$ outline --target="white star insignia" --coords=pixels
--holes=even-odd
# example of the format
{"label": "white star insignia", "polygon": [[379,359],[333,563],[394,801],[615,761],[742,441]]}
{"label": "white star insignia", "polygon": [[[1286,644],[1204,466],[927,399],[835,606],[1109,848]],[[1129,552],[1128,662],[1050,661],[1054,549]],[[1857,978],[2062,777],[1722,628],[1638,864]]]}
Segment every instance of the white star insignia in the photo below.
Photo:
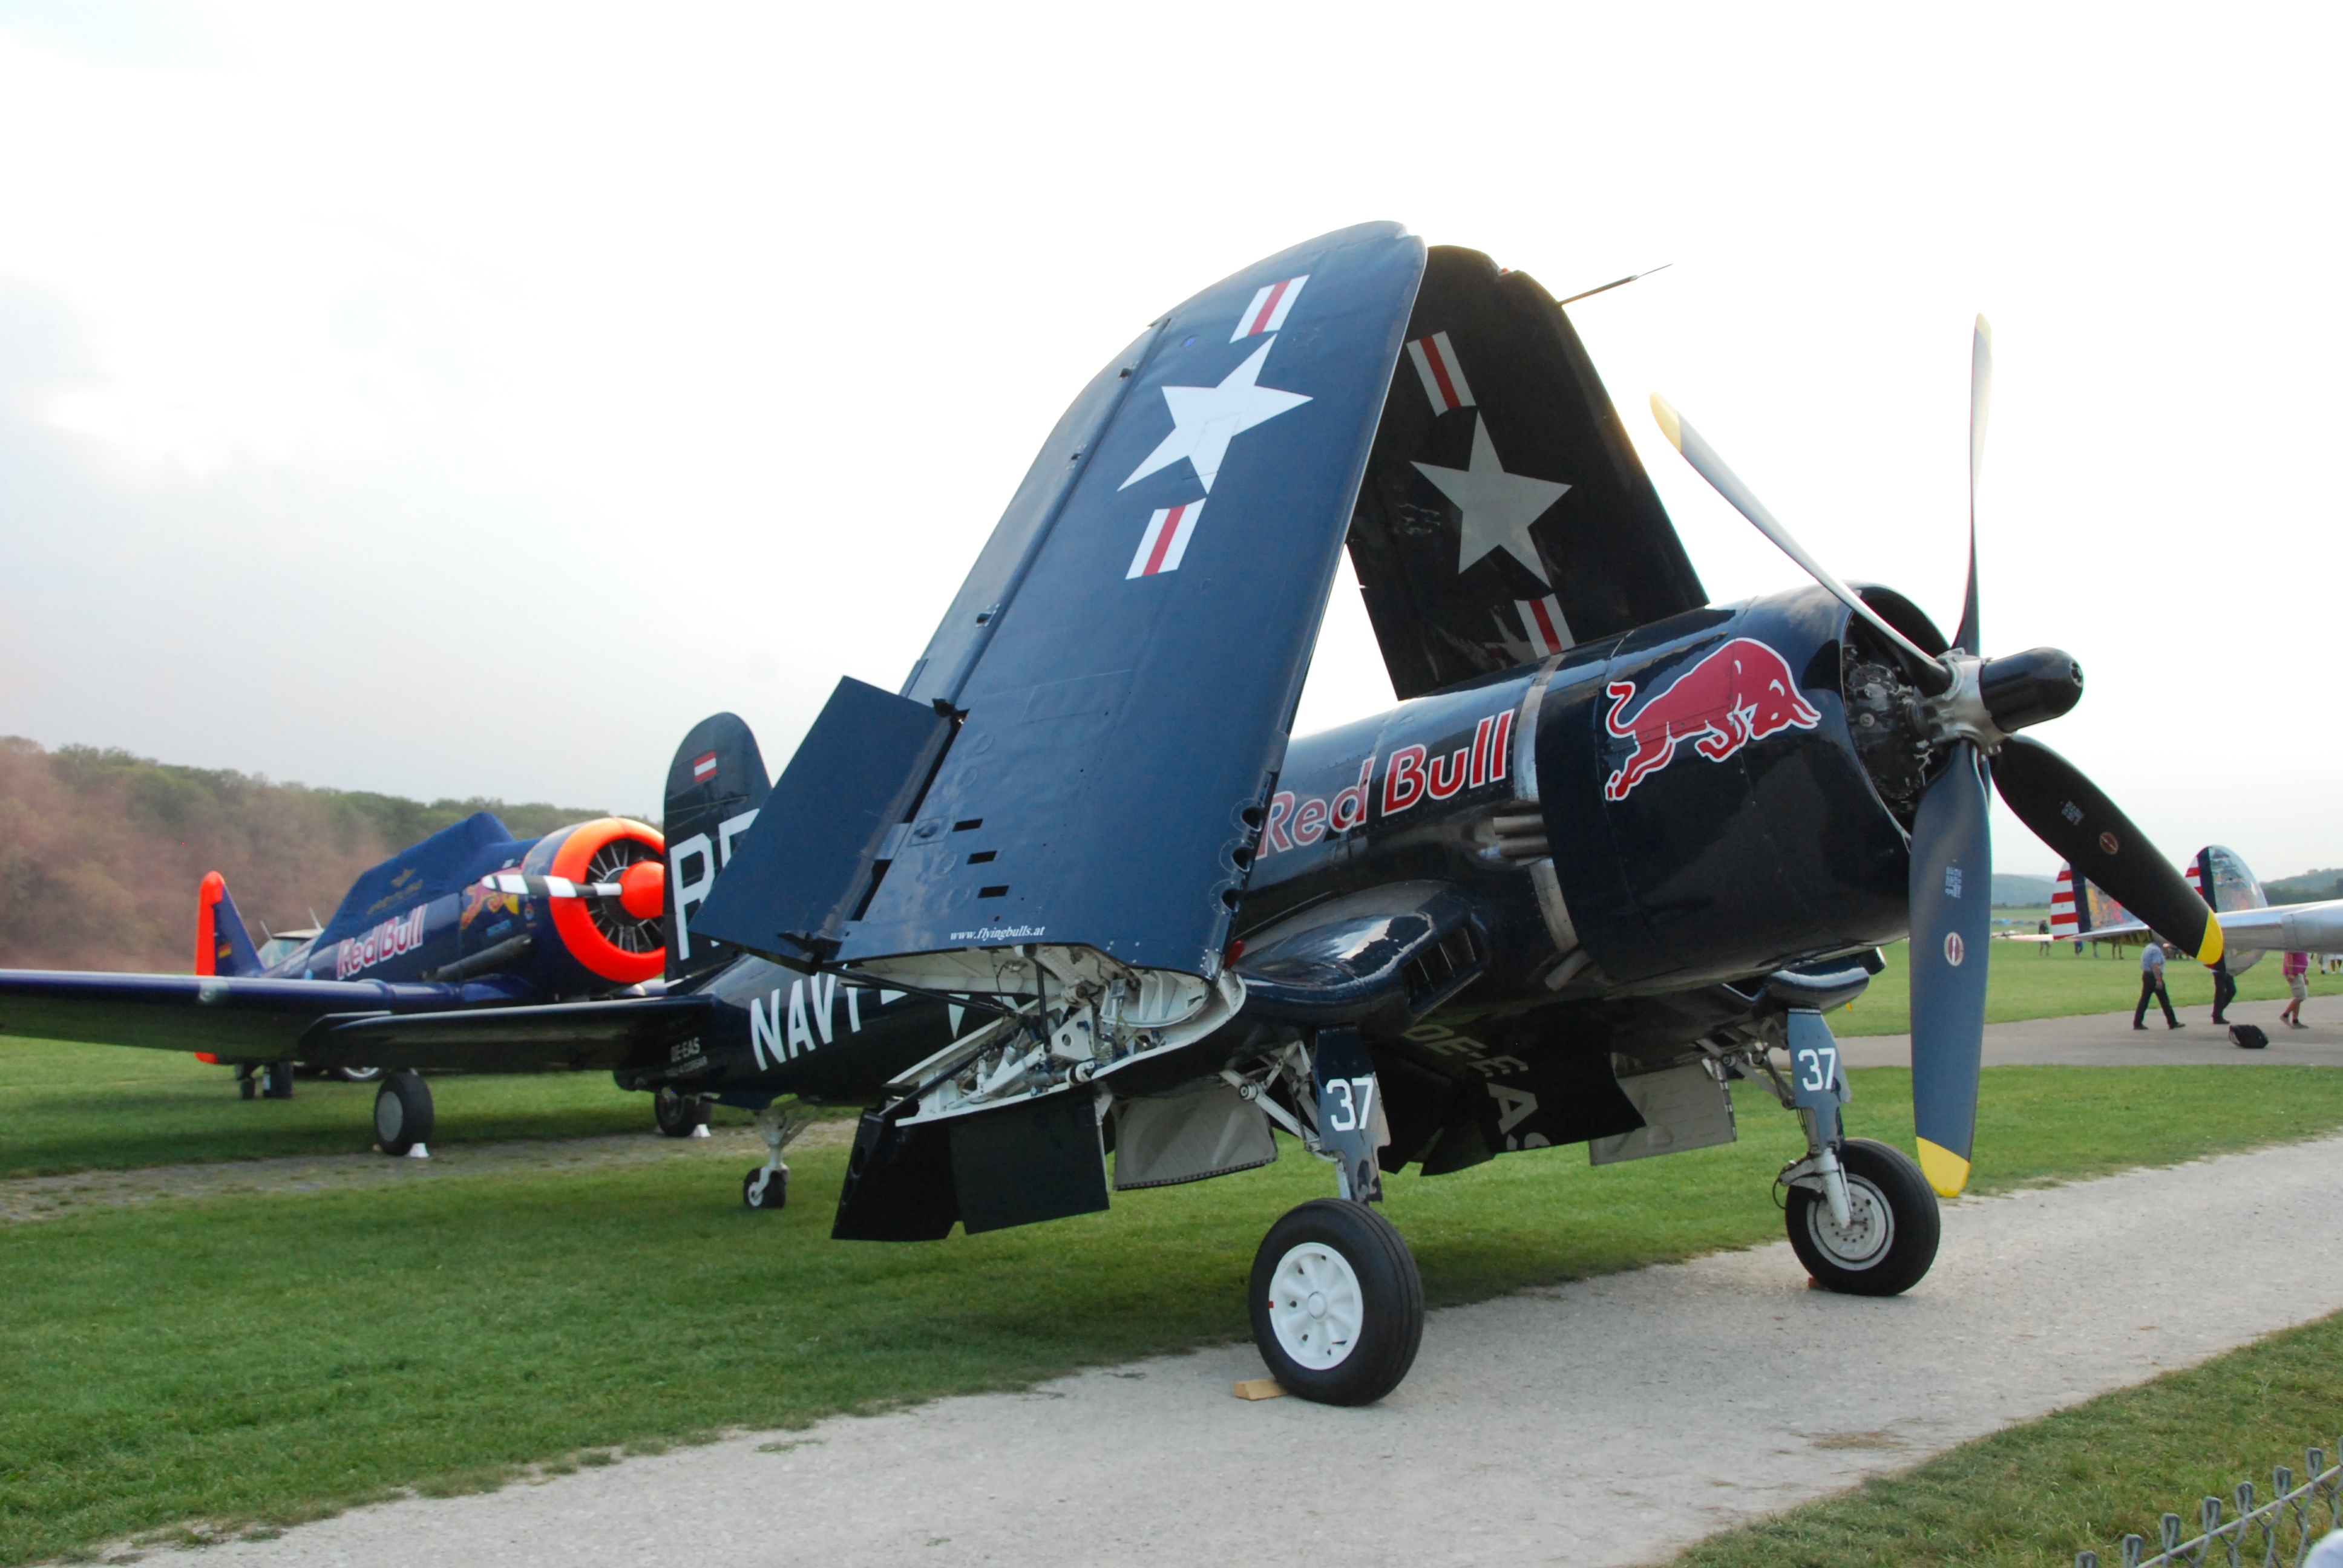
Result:
{"label": "white star insignia", "polygon": [[1191,461],[1202,486],[1209,492],[1232,437],[1310,401],[1310,397],[1258,386],[1256,381],[1274,340],[1273,337],[1213,387],[1164,386],[1161,390],[1176,427],[1118,488],[1123,488],[1183,458]]}
{"label": "white star insignia", "polygon": [[1413,466],[1461,509],[1459,574],[1493,550],[1503,548],[1541,580],[1552,586],[1528,530],[1571,487],[1567,484],[1511,474],[1503,469],[1483,420],[1476,422],[1469,469],[1460,470],[1416,462]]}

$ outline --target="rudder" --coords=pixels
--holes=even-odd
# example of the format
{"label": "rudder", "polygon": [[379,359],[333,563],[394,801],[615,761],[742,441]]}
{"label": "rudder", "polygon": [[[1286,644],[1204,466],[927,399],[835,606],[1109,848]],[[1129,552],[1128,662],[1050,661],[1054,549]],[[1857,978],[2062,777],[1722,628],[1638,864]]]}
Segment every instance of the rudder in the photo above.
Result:
{"label": "rudder", "polygon": [[674,756],[667,780],[663,828],[667,843],[666,978],[670,983],[725,961],[730,954],[708,939],[695,939],[690,927],[691,911],[704,900],[739,839],[755,819],[769,789],[769,778],[752,731],[737,715],[723,711],[702,720],[689,732]]}
{"label": "rudder", "polygon": [[245,925],[219,872],[207,872],[199,888],[194,972],[199,976],[246,976],[257,974],[262,967]]}

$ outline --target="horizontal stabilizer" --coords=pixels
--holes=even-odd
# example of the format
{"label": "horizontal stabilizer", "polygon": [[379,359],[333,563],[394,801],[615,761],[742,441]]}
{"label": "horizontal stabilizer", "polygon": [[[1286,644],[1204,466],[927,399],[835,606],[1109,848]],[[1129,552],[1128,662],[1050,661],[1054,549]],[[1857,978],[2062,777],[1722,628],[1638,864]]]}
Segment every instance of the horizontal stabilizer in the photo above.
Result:
{"label": "horizontal stabilizer", "polygon": [[830,956],[844,926],[868,898],[889,838],[926,783],[952,732],[951,720],[934,707],[894,695],[850,678],[842,678],[777,782],[692,922],[695,933],[800,967]]}

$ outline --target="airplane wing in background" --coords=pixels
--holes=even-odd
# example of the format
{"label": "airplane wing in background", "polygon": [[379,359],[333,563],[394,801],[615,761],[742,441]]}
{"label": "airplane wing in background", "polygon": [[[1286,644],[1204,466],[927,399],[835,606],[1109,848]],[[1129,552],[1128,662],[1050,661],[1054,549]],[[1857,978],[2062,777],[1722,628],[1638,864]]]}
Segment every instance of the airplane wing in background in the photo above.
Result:
{"label": "airplane wing in background", "polygon": [[508,1000],[491,986],[302,980],[104,973],[0,971],[0,1034],[205,1053],[230,1062],[294,1060],[318,1067],[385,1067],[499,1072],[615,1067],[640,1050],[656,1048],[695,1034],[710,1006],[705,997],[625,997],[538,1006],[496,1005]]}

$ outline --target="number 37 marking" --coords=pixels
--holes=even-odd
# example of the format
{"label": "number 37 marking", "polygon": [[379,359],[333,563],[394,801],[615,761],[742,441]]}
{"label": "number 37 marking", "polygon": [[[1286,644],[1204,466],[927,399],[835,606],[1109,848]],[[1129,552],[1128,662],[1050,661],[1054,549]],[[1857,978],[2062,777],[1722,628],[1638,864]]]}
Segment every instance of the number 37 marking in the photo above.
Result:
{"label": "number 37 marking", "polygon": [[1352,1079],[1333,1079],[1327,1081],[1326,1091],[1329,1101],[1328,1117],[1331,1130],[1340,1131],[1359,1130],[1366,1126],[1372,1115],[1376,1080],[1373,1075]]}
{"label": "number 37 marking", "polygon": [[1794,1070],[1797,1076],[1796,1089],[1805,1092],[1818,1094],[1831,1092],[1835,1083],[1838,1051],[1835,1047],[1804,1047],[1794,1053]]}

